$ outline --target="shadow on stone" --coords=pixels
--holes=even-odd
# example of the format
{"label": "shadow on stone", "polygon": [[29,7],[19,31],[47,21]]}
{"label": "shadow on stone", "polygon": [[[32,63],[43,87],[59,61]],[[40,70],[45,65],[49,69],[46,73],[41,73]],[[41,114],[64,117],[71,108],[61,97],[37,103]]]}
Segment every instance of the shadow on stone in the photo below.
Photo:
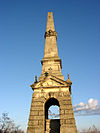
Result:
{"label": "shadow on stone", "polygon": [[60,133],[60,119],[51,119],[50,122],[50,130],[51,128],[50,133]]}

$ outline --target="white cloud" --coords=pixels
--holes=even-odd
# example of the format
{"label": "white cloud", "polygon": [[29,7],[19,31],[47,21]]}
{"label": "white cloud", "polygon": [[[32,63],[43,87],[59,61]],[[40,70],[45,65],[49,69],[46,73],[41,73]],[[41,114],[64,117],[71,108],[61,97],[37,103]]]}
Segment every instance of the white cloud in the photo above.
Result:
{"label": "white cloud", "polygon": [[74,106],[74,111],[76,114],[77,115],[94,115],[99,114],[100,116],[100,106],[98,102],[99,101],[92,98],[90,98],[86,104],[82,102],[81,102],[78,104]]}
{"label": "white cloud", "polygon": [[[91,98],[90,98],[87,103],[79,102],[81,103],[77,104],[74,106],[73,107],[75,115],[80,115],[78,116],[85,115],[100,115],[100,106],[98,102],[98,100]],[[49,109],[48,112],[49,118],[59,118],[60,115],[57,110],[55,113],[53,110]]]}

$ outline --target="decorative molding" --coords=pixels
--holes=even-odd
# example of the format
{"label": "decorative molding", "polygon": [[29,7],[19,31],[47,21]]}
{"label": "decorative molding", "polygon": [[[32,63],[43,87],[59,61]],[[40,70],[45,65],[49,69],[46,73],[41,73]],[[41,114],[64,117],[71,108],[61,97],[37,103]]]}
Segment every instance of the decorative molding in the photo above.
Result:
{"label": "decorative molding", "polygon": [[44,35],[45,39],[47,37],[53,36],[56,36],[56,40],[57,38],[57,32],[55,31],[50,30],[46,32],[45,33],[45,37]]}

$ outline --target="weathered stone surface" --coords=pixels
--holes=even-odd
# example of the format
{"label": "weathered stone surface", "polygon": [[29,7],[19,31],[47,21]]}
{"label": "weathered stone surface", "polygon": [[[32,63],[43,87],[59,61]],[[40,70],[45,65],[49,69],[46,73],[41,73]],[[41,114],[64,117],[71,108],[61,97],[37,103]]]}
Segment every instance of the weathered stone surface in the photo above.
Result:
{"label": "weathered stone surface", "polygon": [[43,110],[43,106],[31,106],[31,110],[38,110],[36,111],[40,110]]}
{"label": "weathered stone surface", "polygon": [[43,111],[39,111],[39,115],[42,116],[43,116]]}
{"label": "weathered stone surface", "polygon": [[[34,91],[33,95],[32,96],[32,100],[30,112],[29,120],[28,124],[27,133],[77,133],[77,130],[75,122],[72,104],[71,99],[71,85],[72,83],[70,79],[69,78],[69,74],[67,81],[64,81],[64,78],[61,72],[62,64],[61,65],[61,60],[58,55],[57,44],[57,34],[54,27],[53,16],[52,12],[49,12],[48,15],[47,22],[47,26],[45,36],[45,44],[44,57],[42,61],[41,60],[42,66],[42,72],[38,82],[37,79],[37,77],[35,77],[35,82],[31,86]],[[60,112],[60,119],[50,120],[48,118],[48,110],[50,106],[55,105],[59,106]]]}
{"label": "weathered stone surface", "polygon": [[36,115],[34,116],[38,115],[37,116],[39,115],[39,111],[35,110],[36,111],[32,111],[31,110],[30,115]]}
{"label": "weathered stone surface", "polygon": [[29,125],[31,126],[36,125],[38,125],[38,120],[33,120],[35,121],[29,121]]}

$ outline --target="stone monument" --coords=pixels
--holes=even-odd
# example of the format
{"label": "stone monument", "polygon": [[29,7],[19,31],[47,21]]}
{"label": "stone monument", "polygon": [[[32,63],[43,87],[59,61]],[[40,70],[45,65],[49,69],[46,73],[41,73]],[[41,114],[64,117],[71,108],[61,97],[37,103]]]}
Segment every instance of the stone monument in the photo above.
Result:
{"label": "stone monument", "polygon": [[[57,33],[55,30],[53,18],[53,13],[48,11],[47,24],[45,35],[45,43],[44,56],[41,62],[42,66],[42,72],[40,78],[39,76],[39,81],[37,80],[37,76],[35,77],[35,81],[31,86],[34,91],[33,95],[32,96],[32,100],[29,118],[28,124],[27,133],[77,133],[77,130],[74,117],[73,108],[71,100],[71,85],[72,83],[69,77],[69,73],[68,75],[68,79],[65,81],[64,82],[64,77],[61,72],[62,65],[61,60],[58,55],[57,44]],[[60,119],[48,119],[48,110],[51,105],[55,105],[59,106],[60,112]]]}

